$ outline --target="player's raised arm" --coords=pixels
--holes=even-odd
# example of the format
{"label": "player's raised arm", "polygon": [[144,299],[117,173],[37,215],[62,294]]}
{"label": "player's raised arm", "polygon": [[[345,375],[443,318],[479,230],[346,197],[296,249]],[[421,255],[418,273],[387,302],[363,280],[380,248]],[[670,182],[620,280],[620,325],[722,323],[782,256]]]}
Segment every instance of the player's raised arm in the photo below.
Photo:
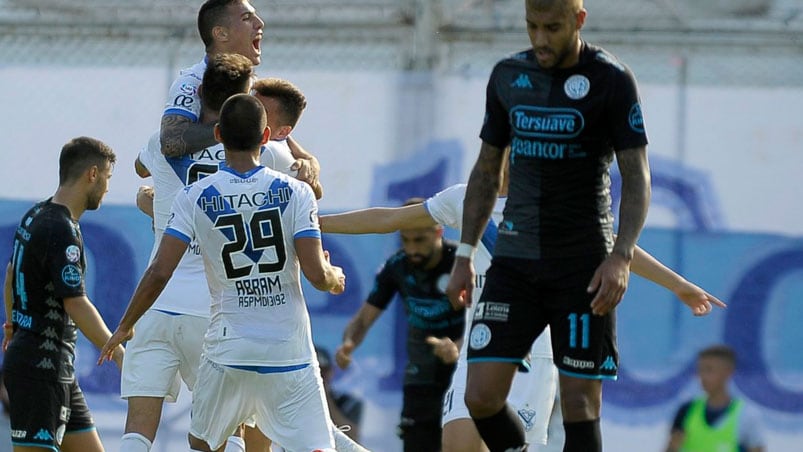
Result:
{"label": "player's raised arm", "polygon": [[175,114],[167,114],[162,117],[160,131],[161,150],[163,155],[167,157],[179,157],[194,152],[199,151],[205,148],[216,144],[213,131],[214,127],[214,123],[198,123],[194,122],[189,118]]}
{"label": "player's raised arm", "polygon": [[413,205],[392,208],[386,207],[378,207],[320,216],[320,224],[322,232],[352,234],[381,233],[388,233],[397,231],[401,229],[412,229],[430,227],[437,224],[421,202]]}

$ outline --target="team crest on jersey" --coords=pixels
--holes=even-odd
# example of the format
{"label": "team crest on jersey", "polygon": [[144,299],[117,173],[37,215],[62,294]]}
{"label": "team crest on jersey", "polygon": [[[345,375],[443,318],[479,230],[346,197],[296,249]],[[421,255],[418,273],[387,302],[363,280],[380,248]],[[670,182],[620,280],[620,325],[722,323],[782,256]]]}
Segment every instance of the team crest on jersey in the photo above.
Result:
{"label": "team crest on jersey", "polygon": [[584,98],[590,92],[590,82],[588,78],[583,75],[575,74],[567,79],[564,84],[564,91],[569,98],[576,100]]}
{"label": "team crest on jersey", "polygon": [[536,415],[536,411],[525,406],[525,408],[519,409],[517,412],[523,424],[526,431],[530,431],[534,425],[534,420]]}
{"label": "team crest on jersey", "polygon": [[194,95],[196,92],[196,87],[191,84],[185,83],[180,86],[179,91],[180,91],[185,94],[190,95]]}
{"label": "team crest on jersey", "polygon": [[471,332],[470,337],[469,344],[472,349],[481,349],[486,347],[490,343],[491,337],[491,333],[490,329],[487,325],[479,323],[473,326]]}
{"label": "team crest on jersey", "polygon": [[644,129],[643,118],[641,108],[639,103],[635,103],[631,108],[628,116],[629,124],[632,130],[639,133],[644,133]]}
{"label": "team crest on jersey", "polygon": [[81,255],[79,247],[75,245],[71,245],[66,248],[65,253],[67,260],[72,263],[77,263]]}

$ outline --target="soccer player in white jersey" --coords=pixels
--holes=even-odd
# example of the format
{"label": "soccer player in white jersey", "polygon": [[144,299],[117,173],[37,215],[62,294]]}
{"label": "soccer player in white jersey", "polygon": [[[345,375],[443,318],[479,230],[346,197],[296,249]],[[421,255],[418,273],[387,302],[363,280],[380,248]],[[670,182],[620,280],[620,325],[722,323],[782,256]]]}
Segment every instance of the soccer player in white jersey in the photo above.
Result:
{"label": "soccer player in white jersey", "polygon": [[151,305],[164,287],[193,238],[197,239],[203,258],[212,301],[210,324],[204,340],[204,355],[193,394],[192,447],[197,450],[217,450],[244,420],[254,413],[259,430],[290,450],[308,451],[312,450],[335,451],[322,382],[315,358],[308,311],[301,291],[300,271],[316,289],[336,294],[342,293],[345,287],[345,276],[340,268],[331,265],[321,246],[315,197],[309,185],[258,165],[260,147],[270,136],[264,109],[258,99],[239,93],[224,103],[214,134],[225,146],[226,162],[219,171],[187,187],[177,196],[168,225],[156,256],[142,278],[117,329],[102,351],[101,361],[107,359],[115,346],[132,337],[134,324]]}
{"label": "soccer player in white jersey", "polygon": [[[131,351],[125,358],[121,379],[121,397],[127,400],[128,408],[125,431],[121,441],[121,452],[148,452],[155,437],[161,417],[163,401],[173,402],[177,399],[182,379],[192,390],[199,365],[204,333],[209,323],[209,293],[199,248],[193,242],[188,248],[171,280],[154,305],[136,325],[140,333],[128,345]],[[224,159],[223,148],[213,147],[177,158],[165,158],[160,152],[158,134],[154,134],[139,155],[135,165],[140,176],[152,175],[156,189],[152,207],[155,239],[151,259],[154,257],[170,216],[170,209],[176,196],[186,185],[215,172]],[[215,124],[221,106],[229,96],[239,93],[247,93],[251,85],[253,66],[248,59],[238,54],[216,54],[203,75],[203,110],[201,121]]]}
{"label": "soccer player in white jersey", "polygon": [[[207,0],[200,7],[197,18],[198,31],[204,44],[206,53],[203,59],[194,65],[180,71],[180,75],[171,85],[160,125],[160,140],[162,153],[169,157],[180,157],[189,153],[193,153],[216,144],[212,132],[212,125],[200,121],[202,103],[198,95],[198,89],[209,59],[218,53],[235,53],[245,56],[256,66],[261,63],[261,45],[264,23],[248,0]],[[287,143],[296,162],[294,170],[298,172],[296,177],[314,187],[317,183],[320,171],[320,165],[316,158],[291,137],[287,137]]]}
{"label": "soccer player in white jersey", "polygon": [[[208,304],[196,301],[209,296],[206,286],[196,284],[200,279],[205,277],[202,262],[197,246],[191,245],[189,251],[195,251],[194,257],[187,256],[182,261],[153,309],[163,312],[146,314],[140,322],[145,326],[157,321],[147,320],[152,317],[160,318],[163,323],[177,323],[183,315],[202,316],[207,319],[207,323],[194,325],[197,335],[191,335],[185,328],[180,336],[171,334],[176,329],[169,326],[157,329],[170,335],[145,336],[139,335],[128,345],[139,351],[141,343],[150,342],[161,345],[136,355],[144,368],[154,361],[147,354],[164,354],[173,365],[160,372],[152,373],[142,372],[134,378],[123,376],[122,395],[129,400],[129,411],[125,434],[121,446],[121,452],[147,452],[141,445],[152,442],[158,427],[162,396],[169,401],[175,400],[179,387],[178,378],[174,381],[164,376],[176,374],[177,366],[182,378],[190,389],[198,366],[203,335],[208,322]],[[167,187],[167,190],[155,190],[148,186],[141,187],[137,197],[137,204],[143,212],[153,217],[157,239],[155,243],[154,254],[176,195],[184,185],[182,181],[192,177],[191,182],[216,171],[224,156],[222,144],[179,158],[165,158],[159,150],[158,135],[153,135],[146,149],[141,152],[137,162],[138,172],[144,177],[152,174],[156,187]],[[286,80],[271,78],[258,80],[252,85],[253,93],[266,109],[271,138],[263,147],[260,157],[261,165],[296,177],[297,173],[293,168],[295,161],[287,144],[287,137],[297,123],[306,105],[306,100],[302,92],[294,85]],[[220,106],[229,95],[248,91],[239,84],[233,89],[224,86],[232,84],[230,75],[238,70],[223,64],[234,59],[242,66],[245,58],[239,55],[214,56],[204,76],[204,82],[200,87],[204,105],[200,120],[215,122]],[[338,452],[365,450],[333,425]],[[248,427],[244,436],[249,449],[268,450],[270,442]],[[176,298],[185,305],[189,299],[197,312],[183,314],[182,307],[170,309],[169,300]],[[132,396],[129,386],[154,388],[141,397]],[[312,188],[318,199],[324,191],[318,181]],[[172,287],[185,286],[186,281],[186,288],[171,290]]]}
{"label": "soccer player in white jersey", "polygon": [[[553,362],[548,327],[531,346],[529,372],[516,372],[508,399],[524,425],[528,443],[538,452],[560,452],[563,448],[563,432],[560,404],[556,403],[557,391],[557,370]],[[460,229],[466,184],[459,184],[447,188],[420,204],[391,208],[371,208],[320,217],[321,230],[326,233],[387,233],[402,229],[429,227],[436,223]],[[446,394],[444,402],[442,444],[444,452],[470,452],[487,450],[473,423],[463,399],[465,393],[467,368],[466,357],[466,344],[469,336],[467,330],[461,344],[448,344],[448,339],[429,338],[429,342],[435,347],[459,347],[459,356],[451,387]],[[632,265],[632,271],[669,289],[697,315],[704,315],[711,311],[711,304],[725,306],[721,301],[666,267],[638,247]],[[474,257],[477,274],[475,287],[482,288],[485,272],[489,266],[498,223],[501,221],[507,193],[507,166],[505,166],[499,196],[494,207],[491,219],[483,235]],[[474,303],[467,316],[473,316],[475,311],[483,308],[477,303],[481,290],[473,292]]]}

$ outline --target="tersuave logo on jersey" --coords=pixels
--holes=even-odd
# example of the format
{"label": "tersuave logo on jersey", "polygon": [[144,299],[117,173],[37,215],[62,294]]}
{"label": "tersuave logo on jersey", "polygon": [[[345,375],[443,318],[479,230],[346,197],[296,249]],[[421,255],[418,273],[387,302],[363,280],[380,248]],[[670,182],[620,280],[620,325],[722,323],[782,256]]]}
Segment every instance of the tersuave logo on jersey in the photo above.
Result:
{"label": "tersuave logo on jersey", "polygon": [[578,110],[569,108],[552,108],[518,105],[510,109],[511,123],[518,135],[526,137],[539,138],[559,138],[564,139],[577,137],[584,128],[584,118]]}

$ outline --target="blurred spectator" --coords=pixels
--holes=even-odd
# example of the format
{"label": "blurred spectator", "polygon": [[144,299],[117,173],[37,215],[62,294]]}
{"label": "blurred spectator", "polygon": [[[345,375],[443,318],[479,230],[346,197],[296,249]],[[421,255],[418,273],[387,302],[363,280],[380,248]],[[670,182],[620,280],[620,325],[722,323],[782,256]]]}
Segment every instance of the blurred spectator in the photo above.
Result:
{"label": "blurred spectator", "polygon": [[764,434],[757,415],[745,407],[743,401],[730,395],[729,384],[736,366],[736,355],[732,349],[723,345],[715,345],[701,351],[698,355],[698,365],[697,372],[704,394],[682,405],[676,415],[673,423],[667,452],[700,452],[729,451],[764,452],[766,448]]}
{"label": "blurred spectator", "polygon": [[360,426],[362,418],[363,406],[363,401],[353,395],[348,393],[335,391],[331,385],[334,374],[334,369],[332,365],[332,360],[330,352],[326,349],[316,345],[317,359],[318,359],[331,418],[335,425],[341,428],[345,425],[351,427],[347,430],[343,429],[344,433],[355,441],[359,441]]}

